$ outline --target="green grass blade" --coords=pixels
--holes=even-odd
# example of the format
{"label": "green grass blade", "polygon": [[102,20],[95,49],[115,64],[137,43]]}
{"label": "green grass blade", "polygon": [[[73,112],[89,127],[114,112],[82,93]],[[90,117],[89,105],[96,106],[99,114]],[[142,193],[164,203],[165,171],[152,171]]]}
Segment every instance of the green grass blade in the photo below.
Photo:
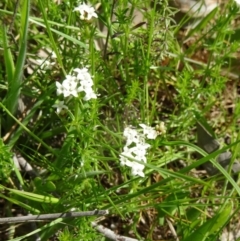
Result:
{"label": "green grass blade", "polygon": [[[29,14],[30,4],[30,0],[26,0],[25,2],[24,0],[21,10],[21,19],[20,40],[20,48],[18,56],[15,70],[13,79],[8,83],[9,87],[7,95],[5,100],[7,109],[13,114],[15,113],[17,106],[20,93],[20,89],[22,81],[22,77],[26,56],[27,43],[28,29]],[[12,119],[8,118],[9,119],[8,123],[12,123]]]}
{"label": "green grass blade", "polygon": [[65,73],[66,76],[66,74],[62,61],[59,51],[53,36],[51,31],[50,26],[48,22],[47,15],[45,11],[45,9],[43,5],[43,2],[41,0],[39,1],[38,1],[42,14],[46,28],[48,35],[49,36],[52,47],[52,48],[54,51],[57,57],[58,62],[60,65],[62,69],[63,73]]}
{"label": "green grass blade", "polygon": [[207,25],[209,22],[210,21],[211,21],[217,12],[218,10],[218,8],[215,8],[214,10],[210,12],[207,16],[202,19],[199,24],[190,31],[187,37],[188,38],[193,35],[197,32],[201,31],[202,29],[207,27]]}
{"label": "green grass blade", "polygon": [[[67,39],[75,44],[76,44],[84,48],[88,49],[88,46],[83,42],[82,42],[75,38],[62,32],[57,30],[54,28],[50,27],[49,29],[53,32]],[[49,26],[53,26],[58,27],[69,29],[75,31],[79,31],[79,28],[74,26],[68,25],[63,25],[63,24],[48,20],[48,22]],[[44,28],[47,28],[45,24],[41,23],[44,22],[42,19],[35,17],[29,17],[29,22],[33,23]],[[0,13],[4,14],[13,15],[13,13],[9,11],[3,10],[5,9],[0,9]],[[18,16],[20,16],[20,14],[15,15]]]}
{"label": "green grass blade", "polygon": [[223,211],[218,213],[210,219],[205,222],[190,235],[185,239],[182,241],[193,241],[191,240],[198,241],[202,241],[206,240],[209,236],[214,234],[216,232],[223,227],[224,223],[225,225],[231,213],[232,208],[231,205],[228,205]]}
{"label": "green grass blade", "polygon": [[32,207],[26,204],[21,202],[18,200],[11,198],[8,197],[0,193],[0,197],[2,197],[2,198],[7,200],[14,204],[15,204],[27,210],[32,213],[36,214],[40,214],[40,211],[39,210]]}
{"label": "green grass blade", "polygon": [[14,163],[13,159],[11,159],[12,165],[17,178],[18,178],[19,183],[23,186],[24,185],[24,181],[21,174],[19,170]]}
{"label": "green grass blade", "polygon": [[12,81],[14,77],[15,69],[14,63],[11,51],[10,50],[10,46],[8,44],[7,34],[5,26],[3,24],[2,31],[3,41],[4,59],[5,64],[6,68],[7,78],[7,82],[10,84]]}
{"label": "green grass blade", "polygon": [[[82,47],[87,49],[88,48],[87,45],[73,37],[66,34],[53,28],[50,28],[49,26],[49,30],[59,35],[60,36],[65,37],[63,38],[67,39],[75,44],[76,44]],[[45,25],[41,23],[40,23],[39,19],[37,22],[35,19],[36,18],[31,18],[31,20],[29,20],[37,25],[41,26],[45,28],[47,28],[46,25]],[[52,24],[54,24],[53,21]]]}
{"label": "green grass blade", "polygon": [[53,226],[63,221],[65,219],[61,218],[59,218],[55,220],[48,224],[44,225],[44,226],[33,231],[27,234],[20,237],[15,238],[8,241],[19,241],[27,238],[46,229],[48,229]]}
{"label": "green grass blade", "polygon": [[[187,146],[192,148],[196,151],[200,153],[202,155],[208,158],[207,160],[211,161],[211,162],[226,178],[232,185],[235,189],[239,196],[240,196],[240,189],[238,185],[224,168],[216,161],[213,159],[215,158],[220,154],[227,150],[231,147],[234,146],[240,142],[240,140],[238,140],[230,145],[214,152],[210,154],[208,154],[200,148],[190,143],[183,141],[164,142],[165,145],[182,145]],[[206,160],[202,158],[201,160]],[[180,170],[183,171],[183,170],[184,169]],[[203,164],[202,162],[201,164]],[[187,168],[189,168],[188,166]],[[147,164],[146,165],[147,167]]]}
{"label": "green grass blade", "polygon": [[[23,124],[11,114],[9,110],[0,102],[0,107],[4,108],[2,109],[6,111],[9,116],[13,118],[15,122],[19,124],[22,128],[24,130],[34,138],[38,141],[48,150],[52,153],[56,153],[51,147],[44,142],[37,136],[33,133]],[[13,147],[14,142],[12,145]]]}
{"label": "green grass blade", "polygon": [[29,192],[22,191],[9,188],[8,188],[1,186],[3,188],[7,190],[12,193],[25,198],[33,201],[44,203],[49,203],[54,204],[59,202],[59,199],[54,197],[48,196],[46,196]]}

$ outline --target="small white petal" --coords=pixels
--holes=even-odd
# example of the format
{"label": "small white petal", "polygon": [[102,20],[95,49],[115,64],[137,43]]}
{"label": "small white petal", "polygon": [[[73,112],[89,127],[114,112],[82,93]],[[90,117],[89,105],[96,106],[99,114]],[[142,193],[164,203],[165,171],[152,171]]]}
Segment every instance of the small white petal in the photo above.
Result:
{"label": "small white petal", "polygon": [[135,163],[133,167],[132,165],[132,175],[136,176],[137,175],[143,177],[145,177],[145,175],[143,171],[144,169],[144,165],[137,163]]}
{"label": "small white petal", "polygon": [[132,129],[131,127],[126,127],[123,133],[124,137],[126,137],[126,146],[128,146],[132,144],[133,143],[135,143],[136,144],[141,142],[142,140],[142,136],[138,133],[136,129]]}
{"label": "small white petal", "polygon": [[93,90],[89,90],[91,91],[85,91],[85,95],[84,100],[87,101],[91,99],[97,99],[97,95],[95,94]]}
{"label": "small white petal", "polygon": [[63,94],[64,92],[64,88],[61,83],[60,84],[57,80],[56,83],[57,91],[57,95]]}
{"label": "small white petal", "polygon": [[64,101],[59,101],[59,102],[53,105],[53,107],[57,109],[56,111],[58,114],[62,112],[63,108],[64,109],[68,110],[68,108],[64,103]]}
{"label": "small white petal", "polygon": [[84,3],[75,8],[74,9],[73,11],[79,11],[80,15],[80,19],[85,20],[91,20],[92,17],[98,18],[97,13],[96,15],[95,9],[91,6],[88,5]]}
{"label": "small white petal", "polygon": [[158,132],[153,128],[144,124],[139,124],[143,129],[144,136],[145,134],[147,138],[150,139],[156,139],[156,138],[158,134]]}

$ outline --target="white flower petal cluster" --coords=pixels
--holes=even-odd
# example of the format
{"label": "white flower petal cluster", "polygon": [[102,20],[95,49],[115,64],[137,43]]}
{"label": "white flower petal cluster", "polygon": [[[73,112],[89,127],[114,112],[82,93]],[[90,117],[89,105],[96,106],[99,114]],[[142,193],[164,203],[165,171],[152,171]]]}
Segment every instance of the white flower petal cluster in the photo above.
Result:
{"label": "white flower petal cluster", "polygon": [[93,17],[98,18],[97,13],[96,15],[95,9],[91,6],[84,3],[75,8],[74,9],[73,11],[79,11],[80,15],[80,19],[89,21],[89,19],[90,21]]}
{"label": "white flower petal cluster", "polygon": [[59,101],[59,102],[53,105],[53,107],[57,109],[56,111],[59,115],[64,109],[67,110],[68,110],[68,108],[64,103],[64,101]]}
{"label": "white flower petal cluster", "polygon": [[91,99],[96,99],[97,97],[97,96],[92,88],[93,84],[93,81],[91,75],[89,73],[87,68],[83,68],[81,69],[77,68],[73,70],[76,72],[77,72],[77,79],[80,80],[80,86],[78,88],[78,92],[85,92],[85,95],[84,100],[87,101]]}
{"label": "white flower petal cluster", "polygon": [[235,0],[235,1],[239,6],[240,4],[240,0]]}
{"label": "white flower petal cluster", "polygon": [[97,98],[97,96],[92,88],[93,84],[93,81],[91,76],[89,73],[87,68],[77,68],[73,70],[78,73],[76,74],[78,75],[67,75],[65,80],[61,83],[60,82],[56,82],[57,91],[57,95],[59,95],[63,94],[64,98],[71,96],[78,97],[78,93],[81,92],[85,92],[84,100],[88,101],[88,100]]}
{"label": "white flower petal cluster", "polygon": [[146,156],[147,154],[147,149],[150,148],[150,144],[146,143],[144,139],[154,139],[157,137],[158,133],[155,129],[144,124],[140,124],[140,125],[143,129],[143,133],[141,133],[136,129],[131,128],[133,127],[126,127],[123,133],[123,135],[126,139],[126,143],[123,149],[123,151],[120,155],[120,164],[123,166],[127,166],[131,168],[132,170],[132,175],[137,175],[142,177],[146,176],[145,175],[143,171],[144,169],[144,165],[140,163],[132,161],[129,159],[134,159],[138,161],[141,161],[145,163],[147,162]]}
{"label": "white flower petal cluster", "polygon": [[143,134],[147,136],[148,139],[154,139],[156,138],[158,134],[156,130],[153,128],[144,124],[139,124],[143,129]]}

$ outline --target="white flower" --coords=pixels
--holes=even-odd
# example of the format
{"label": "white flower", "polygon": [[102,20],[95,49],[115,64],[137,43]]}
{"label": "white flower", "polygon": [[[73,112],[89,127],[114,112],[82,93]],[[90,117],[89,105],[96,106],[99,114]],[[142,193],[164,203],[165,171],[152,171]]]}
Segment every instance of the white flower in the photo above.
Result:
{"label": "white flower", "polygon": [[[146,156],[147,152],[147,150],[150,146],[149,144],[145,142],[144,136],[137,131],[137,130],[130,127],[126,127],[124,130],[123,134],[126,139],[126,144],[123,151],[120,155],[120,163],[122,166],[125,165],[132,168],[132,175],[136,176],[137,175],[143,177],[145,176],[143,171],[145,166],[141,164],[136,162],[137,161],[141,161],[145,163],[147,162]],[[136,161],[132,160],[128,160],[131,159],[135,159]]]}
{"label": "white flower", "polygon": [[143,139],[141,135],[137,132],[137,130],[130,127],[127,127],[124,129],[123,136],[126,137],[126,146],[128,146],[132,144],[133,143],[137,144],[138,143],[142,142],[142,138]]}
{"label": "white flower", "polygon": [[81,87],[82,86],[86,87],[84,88],[89,88],[93,86],[93,80],[91,78],[90,76],[90,78],[86,78],[82,80],[80,80]]}
{"label": "white flower", "polygon": [[84,100],[87,101],[91,99],[97,99],[97,96],[93,90],[92,89],[87,91],[85,89],[85,93]]}
{"label": "white flower", "polygon": [[94,91],[92,87],[93,85],[93,81],[91,76],[89,73],[87,68],[83,68],[81,69],[77,68],[73,71],[77,72],[77,76],[73,75],[67,75],[65,80],[62,83],[56,82],[57,91],[57,95],[63,94],[64,97],[67,97],[71,95],[75,97],[78,97],[78,92],[85,92],[84,100],[87,101],[91,99],[96,99],[97,95]]}
{"label": "white flower", "polygon": [[65,91],[65,89],[63,85],[57,81],[56,80],[57,94],[58,95],[60,95],[64,93]]}
{"label": "white flower", "polygon": [[84,82],[85,81],[80,81],[81,86],[77,88],[78,93],[79,92],[83,92],[81,91],[85,92],[85,95],[84,100],[87,101],[91,99],[96,99],[97,97],[97,96],[92,88],[91,83],[89,86],[88,83]]}
{"label": "white flower", "polygon": [[143,171],[144,169],[144,165],[143,165],[139,163],[134,162],[134,165],[132,167],[132,175],[136,176],[137,175],[143,177],[145,177],[145,175]]}
{"label": "white flower", "polygon": [[89,73],[87,68],[81,68],[83,69],[77,68],[73,70],[76,72],[77,72],[77,79],[79,79],[82,83],[82,81],[86,84],[88,83],[91,87],[93,84],[92,78],[90,74],[91,73]]}
{"label": "white flower", "polygon": [[129,149],[126,145],[124,148],[124,150],[120,155],[120,165],[125,166],[131,167],[132,171],[132,175],[136,176],[137,175],[144,177],[145,176],[143,172],[144,168],[144,165],[141,164],[134,161],[129,160],[129,158],[130,158],[134,159],[138,161],[142,161],[146,163],[146,157],[144,156],[138,157],[140,156],[135,156],[132,154],[134,150],[134,147],[130,148]]}
{"label": "white flower", "polygon": [[134,153],[138,158],[136,159],[142,159],[143,157],[143,160],[147,152],[147,148],[151,147],[150,146],[149,144],[145,143],[141,144],[135,144],[137,145],[131,148],[132,153]]}
{"label": "white flower", "polygon": [[97,97],[97,96],[92,88],[93,84],[93,81],[91,76],[87,68],[81,68],[83,69],[77,68],[73,70],[76,72],[77,72],[77,79],[80,80],[80,85],[77,89],[77,92],[85,92],[85,95],[84,100],[87,101],[91,99],[96,99]]}
{"label": "white flower", "polygon": [[146,135],[148,139],[155,139],[157,137],[158,133],[155,129],[151,127],[144,124],[138,124],[143,128],[143,132],[145,136]]}
{"label": "white flower", "polygon": [[92,84],[88,82],[82,81],[80,81],[80,87],[77,88],[78,92],[83,92],[81,91],[88,92],[92,91]]}
{"label": "white flower", "polygon": [[68,108],[65,104],[64,106],[64,101],[60,101],[52,106],[55,108],[57,108],[56,112],[58,113],[58,114],[62,112],[63,108],[64,109],[68,110]]}
{"label": "white flower", "polygon": [[80,19],[89,21],[93,17],[98,18],[97,13],[96,15],[95,9],[91,6],[84,3],[75,8],[74,9],[73,11],[79,11],[80,15]]}
{"label": "white flower", "polygon": [[72,96],[78,97],[77,88],[77,86],[76,77],[68,75],[67,75],[65,80],[63,81],[62,85],[64,89],[65,90],[63,94],[64,96],[65,97],[69,97],[67,96],[74,95]]}
{"label": "white flower", "polygon": [[78,97],[77,88],[77,84],[76,77],[69,75],[67,75],[65,80],[64,80],[62,84],[58,82],[56,82],[57,90],[57,95],[63,94],[65,98],[69,96],[72,95],[76,97]]}
{"label": "white flower", "polygon": [[[146,143],[145,138],[146,135],[149,139],[155,139],[158,134],[158,133],[155,129],[144,124],[140,124],[140,125],[143,129],[143,134],[138,132],[138,130],[133,128],[129,126],[124,129],[123,135],[126,139],[126,143],[124,149],[124,150],[120,155],[120,163],[121,165],[125,165],[132,168],[132,175],[138,175],[142,177],[144,177],[145,176],[143,171],[145,167],[143,164],[136,162],[138,161],[146,163],[147,161],[146,154],[147,156],[147,149],[150,148],[150,144]],[[129,160],[129,159],[133,159],[134,160]]]}
{"label": "white flower", "polygon": [[235,1],[239,6],[240,4],[240,0],[235,0]]}
{"label": "white flower", "polygon": [[73,84],[75,86],[76,86],[78,82],[75,76],[70,75],[66,75],[66,79],[62,82],[66,82],[70,83],[71,86]]}
{"label": "white flower", "polygon": [[132,128],[128,126],[128,127],[125,128],[123,134],[123,136],[127,138],[131,138],[133,135],[135,138],[138,134],[137,130]]}
{"label": "white flower", "polygon": [[132,167],[133,164],[134,163],[127,158],[134,158],[134,157],[131,152],[131,150],[127,147],[125,145],[124,150],[120,155],[120,163],[122,166],[125,165],[129,167]]}

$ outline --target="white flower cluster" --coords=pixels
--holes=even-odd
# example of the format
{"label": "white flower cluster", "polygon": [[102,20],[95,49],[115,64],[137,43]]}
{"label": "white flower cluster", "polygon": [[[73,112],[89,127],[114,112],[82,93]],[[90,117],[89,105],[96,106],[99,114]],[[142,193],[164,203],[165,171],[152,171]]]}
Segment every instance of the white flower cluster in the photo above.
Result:
{"label": "white flower cluster", "polygon": [[97,13],[96,15],[95,9],[91,6],[84,3],[75,8],[74,9],[73,11],[79,11],[80,15],[80,19],[89,21],[93,18],[92,17],[98,18]]}
{"label": "white flower cluster", "polygon": [[87,69],[88,68],[83,68],[81,69],[77,68],[73,70],[78,73],[77,74],[76,76],[72,75],[67,75],[65,80],[61,84],[60,82],[56,82],[57,91],[57,95],[59,95],[63,94],[64,97],[67,97],[71,95],[75,97],[78,97],[78,93],[83,91],[85,94],[84,100],[88,101],[88,100],[92,99],[96,99],[97,97],[93,89],[92,90],[93,82],[92,78]]}
{"label": "white flower cluster", "polygon": [[151,145],[145,142],[145,138],[150,139],[155,139],[159,133],[155,129],[144,124],[139,124],[143,129],[143,133],[138,133],[140,132],[130,127],[126,127],[123,133],[123,134],[126,139],[126,144],[124,147],[123,151],[120,155],[120,163],[121,165],[125,165],[132,168],[132,175],[138,175],[142,177],[144,177],[145,176],[143,171],[144,169],[144,165],[140,163],[132,161],[129,159],[134,159],[146,163],[147,159],[146,158],[147,150],[150,146]]}
{"label": "white flower cluster", "polygon": [[239,6],[240,4],[240,0],[235,0],[235,1]]}
{"label": "white flower cluster", "polygon": [[[95,99],[98,97],[97,96],[92,88],[93,84],[93,81],[91,76],[89,73],[87,68],[77,68],[73,70],[76,72],[76,75],[67,75],[65,80],[61,83],[57,81],[56,83],[57,91],[57,95],[61,95],[62,94],[65,98],[71,96],[78,97],[78,93],[81,92],[85,92],[84,100],[87,101],[91,99]],[[64,105],[64,101],[60,101],[60,102],[52,106],[56,108],[57,108],[57,113],[61,113],[62,109],[67,109],[67,105]]]}

